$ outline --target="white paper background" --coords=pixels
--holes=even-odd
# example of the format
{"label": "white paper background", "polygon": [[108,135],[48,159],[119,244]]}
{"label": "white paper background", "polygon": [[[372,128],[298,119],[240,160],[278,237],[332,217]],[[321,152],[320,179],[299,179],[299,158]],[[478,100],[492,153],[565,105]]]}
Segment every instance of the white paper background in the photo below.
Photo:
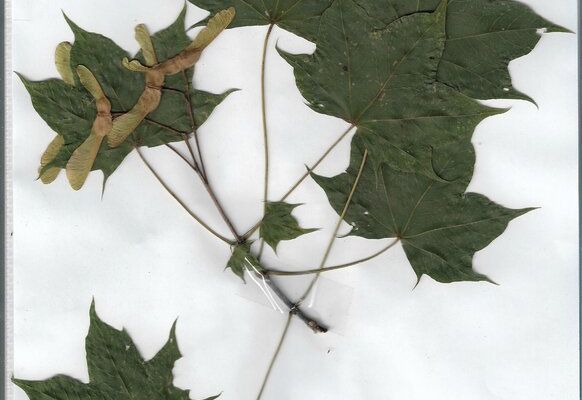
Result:
{"label": "white paper background", "polygon": [[[318,305],[320,314],[339,329],[324,336],[315,336],[295,321],[263,399],[291,400],[306,399],[482,400],[499,399],[523,400],[578,399],[577,124],[576,35],[545,35],[532,54],[511,63],[515,86],[537,100],[540,109],[520,101],[496,101],[491,104],[513,107],[511,112],[485,120],[474,134],[478,165],[470,190],[483,193],[507,207],[538,206],[542,208],[511,223],[506,233],[475,257],[475,267],[502,285],[466,283],[441,285],[425,277],[414,291],[415,277],[400,247],[361,267],[327,275]],[[90,300],[95,295],[99,316],[114,326],[127,328],[145,357],[152,357],[165,341],[172,321],[179,316],[178,338],[184,356],[175,367],[175,385],[191,389],[195,400],[223,391],[223,400],[254,399],[286,318],[268,308],[251,285],[244,286],[223,268],[230,251],[193,222],[158,185],[133,153],[110,180],[103,200],[99,199],[101,177],[94,172],[81,192],[73,193],[62,176],[49,187],[35,181],[39,156],[54,135],[33,109],[22,83],[13,80],[14,271],[14,373],[18,378],[43,379],[60,372],[87,381],[84,346]],[[253,225],[261,211],[262,158],[259,103],[260,53],[266,26],[229,30],[206,51],[196,70],[195,86],[217,93],[234,86],[243,90],[228,97],[200,131],[210,176],[240,231]],[[83,28],[104,34],[132,53],[137,50],[132,27],[144,21],[153,32],[172,23],[183,4],[181,0],[103,0],[17,0],[13,6],[13,69],[34,80],[57,76],[52,57],[57,42],[74,39],[61,15],[61,8]],[[291,68],[270,48],[268,63],[268,96],[273,164],[271,196],[276,199],[343,130],[345,123],[309,111],[294,84]],[[279,258],[268,252],[268,264],[280,268],[317,265],[336,218],[322,191],[309,180],[289,200],[307,204],[296,211],[303,223],[324,229],[280,247]],[[199,184],[165,149],[146,150],[147,155],[196,210],[227,233]],[[572,0],[527,0],[540,14],[569,28],[576,29],[576,1]],[[333,250],[331,264],[369,254],[386,243],[342,238]],[[292,52],[313,50],[312,44],[276,28],[272,43]],[[348,164],[347,140],[318,171],[328,175],[340,173]],[[198,22],[206,13],[189,5],[188,22]],[[305,279],[283,284],[297,290]],[[14,389],[14,399],[26,399],[22,390]]]}

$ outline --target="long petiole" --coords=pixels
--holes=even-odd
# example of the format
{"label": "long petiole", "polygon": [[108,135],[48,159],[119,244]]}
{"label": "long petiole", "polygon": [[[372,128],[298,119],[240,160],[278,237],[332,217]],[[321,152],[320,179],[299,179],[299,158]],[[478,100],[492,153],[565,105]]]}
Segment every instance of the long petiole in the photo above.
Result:
{"label": "long petiole", "polygon": [[[271,35],[275,24],[270,24],[265,35],[263,46],[261,66],[261,107],[264,151],[264,181],[263,204],[263,218],[266,213],[269,193],[269,180],[270,166],[269,143],[269,137],[267,116],[266,93],[266,69],[267,53],[269,41]],[[264,242],[261,238],[257,257],[260,261],[264,250]]]}
{"label": "long petiole", "polygon": [[190,215],[193,218],[208,231],[213,235],[222,241],[230,245],[234,245],[236,242],[225,237],[214,230],[186,205],[184,201],[170,188],[160,175],[147,160],[142,153],[138,146],[136,150],[139,156],[145,165],[164,188]]}
{"label": "long petiole", "polygon": [[380,250],[369,256],[364,258],[349,262],[332,266],[321,268],[321,267],[312,269],[293,271],[266,270],[266,273],[270,275],[285,276],[296,276],[307,275],[317,273],[321,273],[343,269],[361,264],[371,260],[381,255],[396,245],[401,239],[397,239],[388,245]]}
{"label": "long petiole", "polygon": [[357,188],[363,172],[368,156],[368,150],[366,149],[363,155],[362,161],[357,175],[350,192],[345,204],[339,217],[329,242],[327,246],[318,271],[305,292],[298,302],[299,305],[307,298],[315,286],[319,279],[321,274],[321,270],[323,270],[337,237],[339,230],[348,210],[355,192]]}
{"label": "long petiole", "polygon": [[[328,329],[306,314],[294,303],[288,297],[270,277],[268,274],[257,273],[257,276],[265,282],[275,294],[285,305],[289,309],[292,314],[296,316],[302,321],[311,329],[316,333],[325,333]],[[169,148],[175,153],[195,171],[199,174],[198,169],[185,157],[172,146],[168,145]],[[241,243],[242,239],[234,230],[234,235],[237,241],[229,243],[229,244],[233,245],[237,243]],[[210,189],[209,193],[213,193]]]}
{"label": "long petiole", "polygon": [[350,132],[356,125],[350,125],[330,146],[314,164],[308,168],[307,172],[304,173],[296,182],[282,197],[279,201],[285,201],[301,184],[311,173],[311,172],[317,168],[341,142]]}

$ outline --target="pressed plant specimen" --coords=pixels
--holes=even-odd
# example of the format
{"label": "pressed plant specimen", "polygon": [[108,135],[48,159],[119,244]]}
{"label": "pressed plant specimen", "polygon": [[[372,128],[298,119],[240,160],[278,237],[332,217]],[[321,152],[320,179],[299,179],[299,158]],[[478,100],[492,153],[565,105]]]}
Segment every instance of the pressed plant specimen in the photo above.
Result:
{"label": "pressed plant specimen", "polygon": [[[104,185],[129,153],[135,150],[148,170],[197,223],[232,250],[231,258],[216,267],[226,267],[243,280],[251,277],[274,302],[282,302],[288,311],[283,335],[258,394],[260,399],[292,319],[296,317],[317,334],[334,328],[312,317],[303,306],[322,273],[360,265],[400,245],[419,281],[425,275],[439,282],[494,281],[473,268],[473,256],[502,234],[511,221],[533,209],[507,209],[481,194],[467,192],[476,159],[471,135],[483,119],[508,111],[483,105],[477,99],[533,99],[513,88],[507,64],[532,50],[543,32],[569,32],[564,28],[549,22],[519,2],[507,0],[308,0],[189,0],[210,12],[209,18],[196,25],[205,26],[191,39],[187,34],[184,10],[173,25],[152,35],[142,23],[134,29],[141,51],[132,57],[107,37],[86,31],[67,18],[76,40],[59,44],[55,54],[57,68],[62,78],[36,82],[20,76],[38,113],[57,134],[41,158],[39,176],[42,183],[53,183],[63,168],[73,190],[81,189],[91,171],[102,170]],[[261,123],[264,146],[256,152],[264,156],[263,213],[249,229],[239,231],[217,195],[206,163],[197,130],[231,91],[215,95],[193,87],[194,68],[206,48],[226,29],[265,25],[261,67]],[[313,54],[292,54],[277,47],[278,52],[293,68],[297,86],[312,111],[345,120],[347,126],[282,196],[271,194],[270,139],[266,74],[272,32],[276,25],[317,44]],[[168,343],[155,358],[145,363],[127,334],[115,330],[99,320],[92,305],[87,351],[91,382],[86,385],[63,376],[44,381],[14,380],[32,399],[131,398],[187,399],[188,393],[173,386],[171,368],[180,355],[173,332]],[[288,203],[289,196],[309,178],[322,188],[339,217],[318,266],[284,271],[267,265],[262,261],[265,244],[276,250],[279,244],[310,233],[317,227],[302,227],[292,213],[299,204]],[[163,146],[187,165],[201,182],[230,232],[220,232],[181,199],[147,158],[143,148]],[[352,225],[349,235],[369,239],[391,239],[384,248],[364,258],[330,266],[327,262],[344,221]],[[346,172],[334,177],[319,176],[316,169],[344,140],[351,138],[350,164]],[[284,276],[314,275],[301,297],[291,298],[284,289]],[[105,350],[111,355],[104,361],[94,357]]]}

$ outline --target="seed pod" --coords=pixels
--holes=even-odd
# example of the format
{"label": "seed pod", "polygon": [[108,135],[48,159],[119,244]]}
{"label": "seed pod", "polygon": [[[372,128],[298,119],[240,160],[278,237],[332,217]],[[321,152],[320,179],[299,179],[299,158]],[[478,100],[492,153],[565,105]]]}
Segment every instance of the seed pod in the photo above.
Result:
{"label": "seed pod", "polygon": [[130,62],[126,59],[123,60],[123,65],[130,70],[145,73],[146,87],[135,105],[129,112],[115,119],[111,131],[108,136],[108,143],[110,147],[116,147],[122,144],[127,138],[151,112],[155,111],[159,105],[161,100],[161,90],[165,79],[165,75],[157,69],[153,68],[158,62],[150,35],[145,26],[141,24],[135,28],[136,39],[140,45],[147,66],[144,66],[136,60]]}
{"label": "seed pod", "polygon": [[146,65],[149,67],[156,65],[158,61],[149,32],[144,24],[138,24],[135,29],[135,38],[140,46]]}
{"label": "seed pod", "polygon": [[83,185],[92,168],[100,148],[103,139],[111,130],[112,126],[111,105],[104,93],[99,83],[91,71],[80,64],[77,68],[77,73],[83,86],[87,89],[96,100],[97,114],[89,136],[73,153],[66,166],[67,177],[71,186],[75,190],[79,190]]}
{"label": "seed pod", "polygon": [[55,53],[55,62],[57,70],[64,82],[70,85],[75,85],[75,81],[73,72],[71,67],[70,58],[72,46],[69,42],[61,42],[57,47]]}
{"label": "seed pod", "polygon": [[199,32],[197,36],[187,48],[188,49],[197,49],[201,51],[205,48],[225,29],[229,26],[235,16],[235,11],[234,7],[231,7],[218,13],[209,20],[207,26]]}
{"label": "seed pod", "polygon": [[[64,144],[64,138],[58,134],[51,142],[41,157],[41,161],[39,169],[39,179],[45,184],[51,183],[56,179],[60,172],[61,168],[57,167],[52,167],[45,169],[48,164],[53,161]],[[71,68],[70,57],[72,46],[69,42],[62,42],[56,47],[55,54],[55,63],[57,71],[65,83],[70,85],[74,85],[75,81],[72,69]]]}
{"label": "seed pod", "polygon": [[64,144],[64,138],[58,134],[51,142],[43,154],[41,158],[41,163],[39,169],[39,177],[41,181],[45,184],[51,183],[56,179],[60,172],[61,168],[57,167],[52,167],[45,169],[48,164],[53,161]]}
{"label": "seed pod", "polygon": [[[235,15],[235,9],[232,7],[228,9],[221,11],[209,20],[207,26],[201,30],[194,40],[181,52],[172,58],[165,61],[152,67],[143,65],[137,60],[129,61],[126,57],[123,61],[123,64],[127,69],[138,72],[146,72],[153,69],[161,71],[166,75],[173,75],[188,69],[192,67],[199,60],[201,53],[232,21]],[[144,59],[146,53],[144,50]]]}
{"label": "seed pod", "polygon": [[231,23],[235,15],[235,9],[231,7],[218,13],[208,21],[207,26],[202,30],[188,47],[174,57],[159,64],[147,28],[141,24],[136,27],[136,39],[141,47],[146,65],[141,64],[138,60],[129,61],[126,57],[122,62],[125,67],[132,71],[145,73],[146,79],[146,87],[134,107],[127,113],[115,119],[112,129],[108,136],[108,143],[110,147],[116,147],[122,144],[127,138],[151,112],[155,111],[161,102],[161,90],[166,75],[173,75],[192,67],[199,59],[202,51]]}
{"label": "seed pod", "polygon": [[221,32],[227,28],[234,18],[235,14],[235,10],[233,7],[219,12],[209,20],[207,26],[201,30],[192,43],[176,56],[160,64],[156,68],[162,70],[165,75],[172,75],[180,72],[192,67],[199,60],[201,53]]}

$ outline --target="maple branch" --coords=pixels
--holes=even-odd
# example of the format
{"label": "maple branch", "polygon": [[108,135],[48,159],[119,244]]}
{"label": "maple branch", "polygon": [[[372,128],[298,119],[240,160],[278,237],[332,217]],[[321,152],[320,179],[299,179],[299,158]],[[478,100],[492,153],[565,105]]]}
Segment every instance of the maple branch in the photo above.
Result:
{"label": "maple branch", "polygon": [[167,184],[160,175],[147,160],[144,156],[141,150],[136,146],[136,150],[139,156],[145,165],[164,188],[196,221],[208,231],[216,237],[222,241],[230,245],[234,245],[236,242],[225,237],[217,232],[206,223],[195,213],[188,207],[185,203]]}
{"label": "maple branch", "polygon": [[[318,160],[311,166],[307,168],[307,170],[291,187],[279,200],[281,202],[285,201],[317,167],[318,167],[350,132],[356,125],[352,124],[329,146]],[[247,240],[259,229],[262,219],[254,225],[243,235],[243,239]]]}
{"label": "maple branch", "polygon": [[[257,277],[267,284],[273,292],[286,306],[291,314],[296,316],[301,320],[316,333],[323,333],[327,332],[327,328],[322,325],[306,314],[299,308],[298,304],[293,302],[289,298],[276,283],[270,278],[269,274],[248,271],[251,273],[255,273]],[[182,206],[194,217],[193,213],[188,209],[185,205],[163,182],[157,173],[150,168],[154,174],[170,194],[175,197]],[[221,237],[215,234],[220,239],[232,246],[237,244],[244,243],[244,239],[236,233],[233,226],[233,228],[236,241],[228,241]],[[191,166],[193,170],[199,173],[198,169],[180,153],[171,146],[167,146],[176,153],[183,160]],[[149,166],[139,151],[138,152],[144,161]],[[210,189],[209,194],[213,193]]]}
{"label": "maple branch", "polygon": [[401,239],[397,239],[385,247],[369,256],[353,261],[345,263],[327,267],[321,268],[322,267],[316,268],[296,271],[292,271],[266,270],[266,273],[270,275],[281,276],[296,276],[307,275],[317,273],[321,273],[343,269],[354,266],[358,265],[371,260],[381,255],[396,245]]}
{"label": "maple branch", "polygon": [[321,274],[321,270],[324,269],[324,266],[330,254],[338,234],[340,228],[349,208],[351,201],[356,190],[363,172],[368,156],[368,151],[367,148],[364,152],[361,164],[359,170],[352,187],[345,204],[339,217],[328,244],[316,275],[311,282],[304,294],[299,300],[298,304],[301,304],[311,292],[319,279]]}
{"label": "maple branch", "polygon": [[[269,176],[270,168],[269,145],[269,139],[267,118],[266,91],[266,64],[268,44],[275,24],[271,23],[268,28],[264,39],[261,66],[261,106],[264,152],[264,181],[263,204],[263,219],[267,211],[267,206],[269,190]],[[261,259],[264,249],[265,242],[261,238],[257,259]]]}
{"label": "maple branch", "polygon": [[[259,279],[266,283],[273,292],[286,306],[291,314],[296,316],[301,320],[316,333],[323,333],[327,332],[327,328],[326,328],[303,312],[299,307],[298,304],[293,302],[289,298],[275,282],[266,274],[258,272],[254,272]],[[222,210],[219,202],[210,186],[203,178],[197,166],[191,162],[174,148],[170,145],[166,145],[175,153],[197,173],[205,185],[209,194],[214,201],[219,211]],[[237,233],[235,227],[229,224],[236,240],[228,242],[231,246],[245,242],[245,239]],[[226,221],[230,221],[225,213],[221,214]],[[174,196],[173,192],[162,183],[166,189]],[[183,202],[178,201],[185,207],[184,206]],[[142,156],[142,160],[146,161]],[[158,175],[154,173],[159,179]]]}

